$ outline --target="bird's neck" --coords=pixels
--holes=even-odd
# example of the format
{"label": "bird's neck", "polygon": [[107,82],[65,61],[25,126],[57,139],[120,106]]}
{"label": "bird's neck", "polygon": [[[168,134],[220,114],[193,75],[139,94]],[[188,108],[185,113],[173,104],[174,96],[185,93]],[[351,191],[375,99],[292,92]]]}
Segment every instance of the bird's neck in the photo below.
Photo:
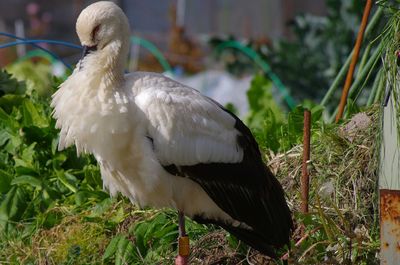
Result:
{"label": "bird's neck", "polygon": [[103,49],[93,54],[88,63],[92,69],[89,71],[94,71],[95,76],[101,76],[101,81],[104,85],[109,86],[114,85],[123,81],[125,64],[128,55],[129,43],[126,41],[119,40],[115,40],[109,44]]}

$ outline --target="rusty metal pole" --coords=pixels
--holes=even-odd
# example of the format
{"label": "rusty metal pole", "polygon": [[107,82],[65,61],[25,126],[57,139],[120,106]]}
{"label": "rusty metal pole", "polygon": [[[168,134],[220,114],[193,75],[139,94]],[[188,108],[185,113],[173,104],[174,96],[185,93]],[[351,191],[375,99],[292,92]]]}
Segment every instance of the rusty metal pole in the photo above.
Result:
{"label": "rusty metal pole", "polygon": [[349,91],[352,81],[354,72],[359,54],[363,37],[365,31],[372,5],[372,0],[367,0],[363,15],[362,20],[359,31],[357,37],[353,55],[348,72],[346,77],[345,84],[343,89],[339,106],[338,112],[336,116],[336,123],[341,119],[345,108]]}
{"label": "rusty metal pole", "polygon": [[380,189],[380,217],[381,239],[381,264],[387,265],[392,264],[400,264],[400,197],[400,190]]}
{"label": "rusty metal pole", "polygon": [[311,113],[309,110],[305,110],[304,113],[304,118],[303,141],[303,161],[302,166],[301,189],[301,196],[302,202],[301,209],[302,213],[308,213],[309,191],[309,181],[308,162],[310,159],[310,148],[311,120]]}
{"label": "rusty metal pole", "polygon": [[[398,138],[397,121],[398,114],[395,105],[393,94],[389,98],[388,104],[384,107],[383,114],[383,135],[380,159],[379,185],[380,191],[380,217],[381,259],[380,264],[384,265],[395,264],[400,264],[400,156],[399,149],[400,143]],[[389,87],[391,84],[387,84]]]}

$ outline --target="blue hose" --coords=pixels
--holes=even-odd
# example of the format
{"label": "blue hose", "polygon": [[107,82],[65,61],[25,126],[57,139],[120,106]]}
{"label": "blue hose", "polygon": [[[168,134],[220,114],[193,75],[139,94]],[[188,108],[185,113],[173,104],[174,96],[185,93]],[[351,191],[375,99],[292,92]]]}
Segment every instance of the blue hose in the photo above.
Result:
{"label": "blue hose", "polygon": [[83,48],[79,45],[77,45],[70,43],[62,41],[52,40],[22,40],[20,41],[15,42],[11,42],[1,45],[0,44],[0,49],[23,44],[31,44],[44,43],[60,45],[65,46],[67,47],[81,50]]}
{"label": "blue hose", "polygon": [[[11,42],[0,45],[0,49],[14,46],[18,45],[27,44],[31,45],[47,53],[56,60],[58,60],[64,64],[68,69],[72,70],[71,66],[63,60],[56,54],[47,49],[40,46],[39,43],[44,43],[60,45],[65,46],[70,48],[82,50],[82,48],[80,45],[76,45],[68,42],[53,40],[31,40],[22,38],[9,33],[1,32],[0,31],[0,35],[20,40],[15,42]],[[172,69],[168,62],[162,54],[155,45],[148,41],[144,39],[134,36],[132,36],[130,40],[134,43],[140,45],[144,47],[152,53],[157,59],[164,69],[163,71],[172,72]]]}
{"label": "blue hose", "polygon": [[[61,62],[68,68],[72,71],[72,67],[67,63],[60,57],[58,55],[47,49],[42,47],[39,45],[35,43],[27,43],[47,53],[56,60],[60,61]],[[20,40],[19,42],[15,42],[4,44],[7,46],[3,47],[2,47],[3,45],[0,46],[0,48],[5,48],[8,47],[16,45],[18,45],[19,44],[10,45],[13,43],[19,43],[24,44],[22,43],[30,40],[23,38],[22,38],[12,34],[4,32],[0,32],[0,35],[15,39]],[[70,45],[70,44],[66,42],[62,42],[65,43],[63,44]],[[46,41],[44,42],[40,42],[43,43],[49,43]]]}

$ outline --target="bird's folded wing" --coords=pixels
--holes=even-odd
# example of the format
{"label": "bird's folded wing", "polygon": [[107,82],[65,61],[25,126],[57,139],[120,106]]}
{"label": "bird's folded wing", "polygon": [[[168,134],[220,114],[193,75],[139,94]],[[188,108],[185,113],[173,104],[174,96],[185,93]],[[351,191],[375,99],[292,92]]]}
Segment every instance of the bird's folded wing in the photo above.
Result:
{"label": "bird's folded wing", "polygon": [[201,95],[198,91],[175,83],[177,86],[156,87],[152,87],[142,90],[135,98],[135,103],[143,112],[148,120],[147,137],[152,138],[155,153],[161,164],[166,165],[173,164],[183,166],[193,165],[201,163],[235,163],[240,162],[243,158],[243,151],[238,144],[237,140],[239,133],[235,128],[235,118],[221,108],[217,103],[210,99]]}

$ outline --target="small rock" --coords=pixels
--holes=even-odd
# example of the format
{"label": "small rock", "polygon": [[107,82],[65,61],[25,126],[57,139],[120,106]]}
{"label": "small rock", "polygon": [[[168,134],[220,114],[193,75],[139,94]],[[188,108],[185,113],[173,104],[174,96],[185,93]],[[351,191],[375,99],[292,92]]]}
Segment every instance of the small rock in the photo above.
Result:
{"label": "small rock", "polygon": [[370,117],[364,112],[360,112],[362,113],[358,113],[351,118],[351,119],[341,130],[342,135],[351,142],[353,141],[359,131],[367,129],[370,125],[372,121]]}

